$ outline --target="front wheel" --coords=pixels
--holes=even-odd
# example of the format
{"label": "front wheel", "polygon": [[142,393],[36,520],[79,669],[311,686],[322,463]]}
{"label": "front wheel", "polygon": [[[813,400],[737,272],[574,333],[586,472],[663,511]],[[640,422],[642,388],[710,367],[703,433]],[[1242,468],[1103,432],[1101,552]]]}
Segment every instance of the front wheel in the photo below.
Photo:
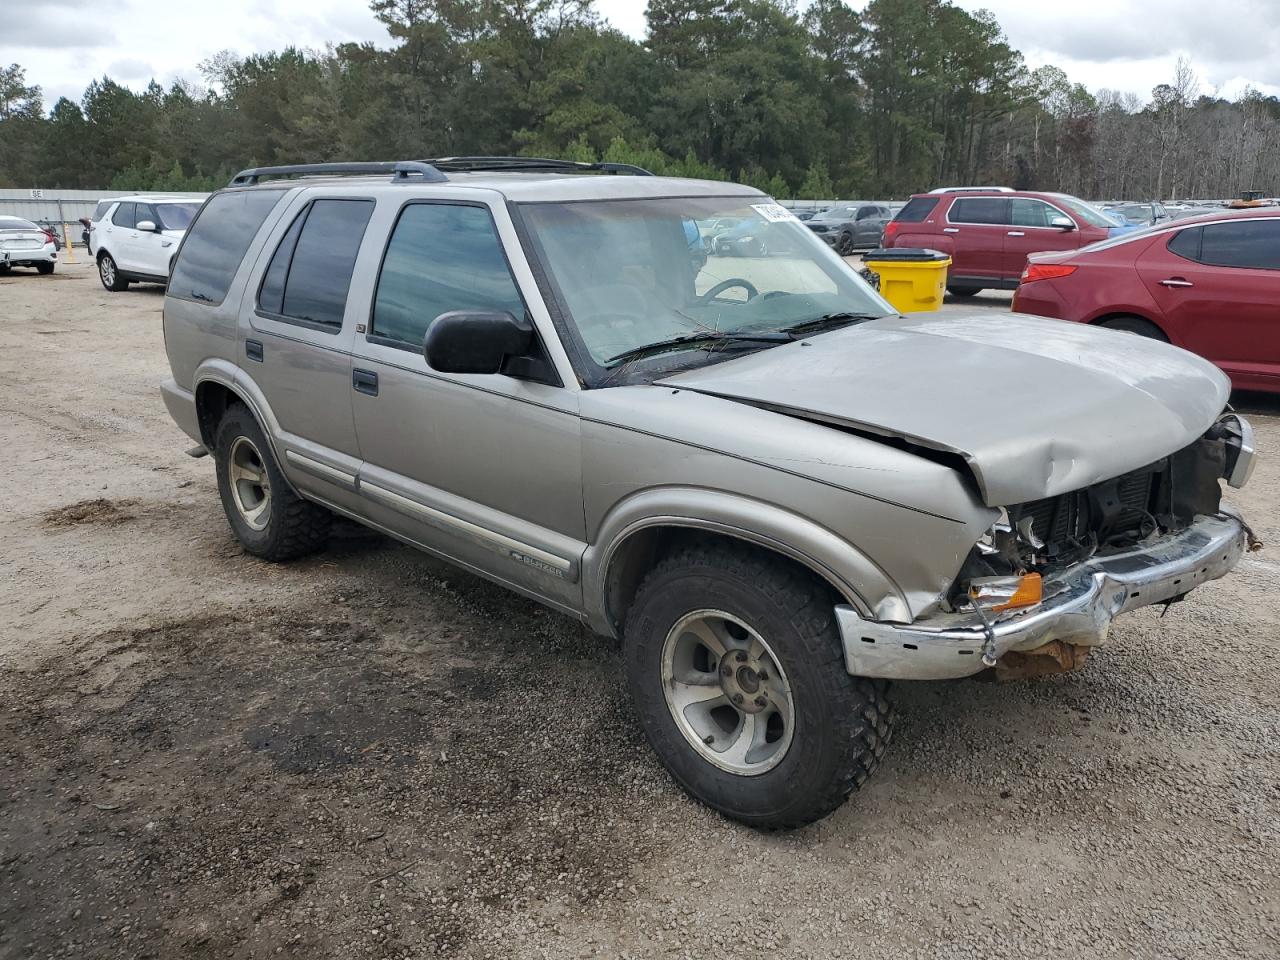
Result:
{"label": "front wheel", "polygon": [[972,297],[982,292],[984,288],[974,286],[958,285],[947,285],[946,291],[954,296],[964,298]]}
{"label": "front wheel", "polygon": [[229,407],[218,426],[214,450],[218,489],[228,521],[236,537],[247,552],[268,560],[283,561],[316,552],[327,542],[333,515],[324,508],[301,498],[294,492],[281,472],[261,427],[246,407],[237,404]]}
{"label": "front wheel", "polygon": [[98,259],[98,267],[101,282],[105,289],[114,292],[126,291],[129,285],[129,281],[121,277],[118,268],[110,254],[102,253]]}
{"label": "front wheel", "polygon": [[854,243],[853,236],[847,232],[843,232],[838,240],[837,251],[840,255],[845,256],[851,255],[854,251]]}
{"label": "front wheel", "polygon": [[799,827],[830,814],[875,771],[890,740],[894,716],[887,683],[848,675],[829,590],[803,570],[746,546],[709,544],[688,546],[660,563],[644,581],[628,614],[624,638],[629,687],[649,741],[663,763],[690,794],[729,817],[760,829]]}

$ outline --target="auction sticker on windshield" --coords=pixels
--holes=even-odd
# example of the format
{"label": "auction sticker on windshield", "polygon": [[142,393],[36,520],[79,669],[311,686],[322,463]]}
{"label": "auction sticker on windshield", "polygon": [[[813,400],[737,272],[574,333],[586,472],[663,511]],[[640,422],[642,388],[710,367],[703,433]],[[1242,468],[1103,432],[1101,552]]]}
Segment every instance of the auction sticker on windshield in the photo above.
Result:
{"label": "auction sticker on windshield", "polygon": [[761,215],[766,221],[773,222],[781,222],[798,219],[788,209],[776,203],[770,204],[752,204],[751,208]]}

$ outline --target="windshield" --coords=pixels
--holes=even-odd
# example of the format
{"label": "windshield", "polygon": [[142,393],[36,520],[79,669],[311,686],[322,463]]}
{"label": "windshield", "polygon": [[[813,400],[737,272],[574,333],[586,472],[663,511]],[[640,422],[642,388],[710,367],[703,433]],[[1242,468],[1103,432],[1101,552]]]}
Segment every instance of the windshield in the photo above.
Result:
{"label": "windshield", "polygon": [[1117,224],[1100,211],[1084,201],[1068,195],[1055,195],[1054,200],[1060,205],[1065,207],[1079,219],[1090,225],[1109,229]]}
{"label": "windshield", "polygon": [[1129,220],[1139,222],[1145,222],[1152,219],[1152,210],[1150,206],[1144,205],[1127,205],[1114,208],[1112,212]]}
{"label": "windshield", "polygon": [[[593,385],[618,382],[622,364],[642,378],[660,375],[674,365],[706,364],[738,350],[763,349],[786,339],[745,341],[720,339],[713,349],[682,349],[642,358],[619,360],[619,355],[686,335],[761,334],[839,314],[885,316],[896,312],[838,256],[787,210],[763,197],[722,198],[674,198],[522,205],[521,209],[542,260],[558,288],[584,380]],[[709,243],[697,249],[686,239],[689,220]]]}
{"label": "windshield", "polygon": [[154,209],[162,221],[160,225],[163,229],[172,230],[186,230],[200,207],[200,202],[193,201],[180,203],[160,203],[154,204]]}

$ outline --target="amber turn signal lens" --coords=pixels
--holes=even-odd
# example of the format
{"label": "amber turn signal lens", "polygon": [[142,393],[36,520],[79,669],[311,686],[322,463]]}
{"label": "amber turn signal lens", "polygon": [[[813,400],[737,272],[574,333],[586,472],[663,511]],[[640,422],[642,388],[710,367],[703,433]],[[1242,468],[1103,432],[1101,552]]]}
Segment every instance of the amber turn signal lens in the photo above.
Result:
{"label": "amber turn signal lens", "polygon": [[1042,579],[1040,573],[1030,573],[1016,578],[985,578],[973,581],[969,590],[970,598],[975,605],[992,612],[997,612],[1036,605],[1041,602],[1043,595]]}

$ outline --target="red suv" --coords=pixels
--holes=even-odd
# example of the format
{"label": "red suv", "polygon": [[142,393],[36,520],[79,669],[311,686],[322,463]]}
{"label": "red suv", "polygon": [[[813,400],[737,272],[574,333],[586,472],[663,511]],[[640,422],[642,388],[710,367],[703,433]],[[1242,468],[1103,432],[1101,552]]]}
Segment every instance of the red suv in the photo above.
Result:
{"label": "red suv", "polygon": [[1079,251],[1036,255],[1030,259],[1011,305],[1015,311],[1100,325],[1169,341],[1219,365],[1238,388],[1280,391],[1280,210],[1265,208],[1235,212],[1226,211],[1164,224]]}
{"label": "red suv", "polygon": [[1065,194],[1016,191],[1002,187],[943,188],[912,197],[885,229],[884,247],[928,247],[948,254],[952,260],[946,289],[956,296],[971,296],[985,289],[1016,289],[1029,254],[1045,251],[1071,250],[1135,228],[1123,228],[1080,199]]}

